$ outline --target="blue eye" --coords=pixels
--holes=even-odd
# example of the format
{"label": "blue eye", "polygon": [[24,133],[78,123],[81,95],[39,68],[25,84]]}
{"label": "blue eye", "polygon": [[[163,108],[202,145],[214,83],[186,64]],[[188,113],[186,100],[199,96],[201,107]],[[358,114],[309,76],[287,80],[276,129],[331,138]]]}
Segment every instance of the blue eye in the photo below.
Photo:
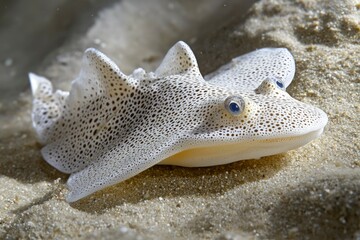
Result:
{"label": "blue eye", "polygon": [[244,110],[245,106],[245,102],[243,98],[239,96],[229,96],[225,101],[225,107],[229,112],[231,114],[235,116],[240,115]]}
{"label": "blue eye", "polygon": [[277,86],[281,88],[285,87],[284,86],[282,82],[278,81],[276,81]]}
{"label": "blue eye", "polygon": [[240,108],[238,104],[235,102],[231,102],[229,105],[229,110],[234,113],[236,113],[240,112]]}

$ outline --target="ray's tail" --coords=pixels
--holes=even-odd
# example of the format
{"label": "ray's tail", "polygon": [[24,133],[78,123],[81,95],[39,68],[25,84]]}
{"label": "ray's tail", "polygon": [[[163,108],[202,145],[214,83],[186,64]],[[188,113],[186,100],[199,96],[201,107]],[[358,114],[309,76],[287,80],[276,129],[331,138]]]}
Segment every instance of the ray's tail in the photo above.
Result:
{"label": "ray's tail", "polygon": [[65,102],[68,92],[59,91],[59,90],[53,93],[53,88],[51,82],[45,78],[29,72],[29,76],[33,99],[32,120],[33,126],[37,134],[40,143],[44,144],[48,143],[55,124],[59,117],[61,116],[63,108],[65,107]]}

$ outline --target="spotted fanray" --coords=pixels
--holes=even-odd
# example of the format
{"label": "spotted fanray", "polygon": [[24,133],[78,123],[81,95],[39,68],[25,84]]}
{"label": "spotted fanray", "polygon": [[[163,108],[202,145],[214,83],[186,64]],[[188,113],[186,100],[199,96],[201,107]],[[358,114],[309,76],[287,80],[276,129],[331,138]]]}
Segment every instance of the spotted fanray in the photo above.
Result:
{"label": "spotted fanray", "polygon": [[146,73],[143,69],[137,69],[130,75],[124,75],[109,58],[95,49],[87,49],[84,55],[81,72],[72,83],[70,92],[53,91],[50,81],[34,74],[29,74],[34,99],[32,116],[33,124],[40,142],[44,146],[41,151],[43,158],[50,164],[62,172],[71,174],[67,182],[70,192],[66,201],[73,202],[101,189],[127,179],[156,164],[167,164],[191,167],[210,166],[224,164],[240,160],[258,158],[283,152],[299,147],[318,137],[322,133],[327,121],[327,115],[319,109],[291,98],[285,89],[293,79],[295,68],[293,57],[286,49],[264,48],[239,57],[204,79],[199,70],[194,54],[184,42],[178,42],[169,51],[155,72]]}

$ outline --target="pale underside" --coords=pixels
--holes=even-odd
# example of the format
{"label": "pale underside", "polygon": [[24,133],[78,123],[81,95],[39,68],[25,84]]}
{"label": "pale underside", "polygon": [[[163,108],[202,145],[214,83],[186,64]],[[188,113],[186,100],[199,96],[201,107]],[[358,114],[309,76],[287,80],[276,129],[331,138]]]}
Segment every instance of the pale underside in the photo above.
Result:
{"label": "pale underside", "polygon": [[[267,156],[285,152],[302,146],[320,136],[324,129],[319,129],[300,136],[287,137],[243,142],[242,144],[230,143],[221,144],[205,147],[192,148],[173,155],[165,159],[157,164],[164,165],[174,165],[186,167],[204,167],[215,166],[221,164],[226,164],[242,160],[258,159],[264,156]],[[285,144],[278,144],[283,143]]]}

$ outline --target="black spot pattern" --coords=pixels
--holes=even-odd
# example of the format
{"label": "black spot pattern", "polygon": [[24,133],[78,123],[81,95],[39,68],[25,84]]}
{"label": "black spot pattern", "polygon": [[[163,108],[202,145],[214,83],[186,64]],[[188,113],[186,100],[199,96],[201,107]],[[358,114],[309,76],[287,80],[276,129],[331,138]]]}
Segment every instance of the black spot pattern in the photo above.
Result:
{"label": "black spot pattern", "polygon": [[[323,124],[324,116],[322,111],[292,99],[284,90],[279,88],[273,78],[265,78],[259,83],[257,88],[250,89],[249,84],[244,80],[244,88],[236,77],[236,87],[227,87],[225,82],[233,82],[232,74],[222,75],[223,82],[218,81],[216,75],[208,82],[204,80],[199,71],[195,57],[189,47],[184,42],[179,42],[170,49],[163,62],[154,73],[146,73],[141,69],[137,69],[129,76],[125,76],[110,59],[96,50],[90,49],[85,52],[82,69],[78,78],[74,81],[69,96],[65,92],[52,94],[51,82],[34,75],[32,82],[34,97],[33,119],[35,128],[44,146],[42,153],[45,160],[61,171],[72,174],[67,182],[70,190],[68,201],[75,201],[100,189],[131,177],[144,170],[181,151],[198,146],[219,143],[239,143],[243,141],[289,136]],[[242,101],[242,113],[234,117],[223,104],[230,96]],[[267,66],[268,61],[263,68],[276,73],[285,86],[290,82],[279,75],[287,73],[277,72],[279,66]],[[251,71],[247,76],[253,76]]]}
{"label": "black spot pattern", "polygon": [[263,48],[238,57],[233,59],[229,64],[225,65],[213,73],[206,76],[205,79],[213,84],[230,88],[237,88],[241,87],[242,90],[253,90],[259,86],[263,80],[270,77],[272,78],[281,79],[285,89],[290,84],[293,79],[295,72],[295,62],[290,52],[284,48]]}
{"label": "black spot pattern", "polygon": [[37,131],[40,143],[45,144],[49,142],[49,138],[54,130],[53,127],[57,122],[61,115],[64,111],[64,104],[65,100],[68,96],[68,92],[57,90],[54,94],[52,85],[46,78],[30,73],[29,76],[31,84],[34,97],[33,102],[33,108],[32,119],[33,125],[36,130]]}

